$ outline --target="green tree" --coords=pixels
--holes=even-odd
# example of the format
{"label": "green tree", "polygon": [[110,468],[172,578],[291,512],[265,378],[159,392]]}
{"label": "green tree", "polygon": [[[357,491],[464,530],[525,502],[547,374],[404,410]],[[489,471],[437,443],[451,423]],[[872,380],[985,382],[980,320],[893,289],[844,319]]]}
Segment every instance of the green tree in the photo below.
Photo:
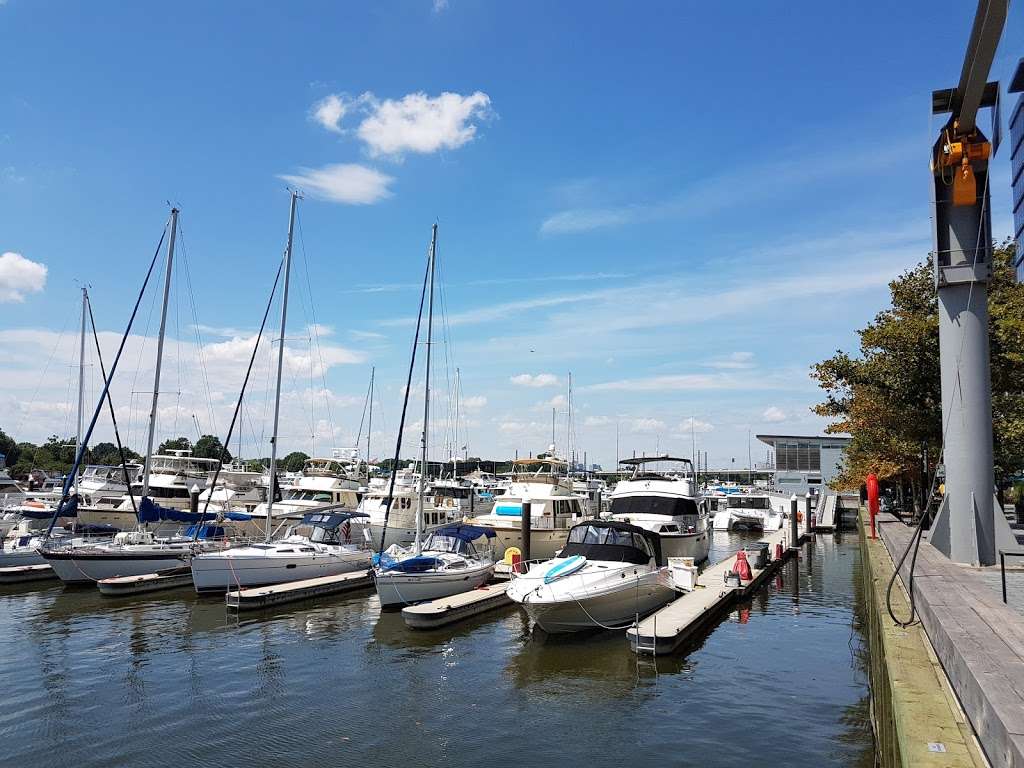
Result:
{"label": "green tree", "polygon": [[[890,282],[891,306],[879,313],[860,333],[860,349],[857,357],[842,351],[812,367],[812,375],[825,392],[825,400],[812,410],[831,421],[827,433],[849,433],[853,438],[847,450],[844,470],[834,483],[837,488],[858,488],[867,474],[874,471],[880,478],[908,482],[918,500],[924,476],[923,456],[927,450],[931,473],[940,454],[942,434],[942,399],[939,367],[937,298],[930,259]],[[989,285],[990,341],[996,481],[1001,483],[1024,464],[1024,286],[1017,283],[1012,262],[1012,247],[1006,242],[994,250],[993,278]]]}
{"label": "green tree", "polygon": [[17,463],[20,453],[18,445],[14,439],[6,434],[1,428],[0,431],[0,454],[4,455],[7,466],[13,466]]}
{"label": "green tree", "polygon": [[305,461],[310,458],[305,452],[297,451],[288,454],[280,463],[284,471],[291,472],[296,472],[301,470]]}
{"label": "green tree", "polygon": [[[193,445],[193,455],[202,458],[207,458],[220,459],[223,446],[219,438],[214,435],[204,435]],[[229,462],[233,459],[229,452],[224,451],[224,463]]]}
{"label": "green tree", "polygon": [[[116,444],[109,442],[101,442],[93,446],[90,450],[90,462],[103,465],[119,465],[121,462],[121,456]],[[127,461],[140,461],[141,457],[137,453],[126,447],[123,450]]]}
{"label": "green tree", "polygon": [[177,438],[167,440],[160,444],[157,450],[157,454],[164,454],[172,450],[188,450],[192,448],[191,442],[185,437],[179,437]]}

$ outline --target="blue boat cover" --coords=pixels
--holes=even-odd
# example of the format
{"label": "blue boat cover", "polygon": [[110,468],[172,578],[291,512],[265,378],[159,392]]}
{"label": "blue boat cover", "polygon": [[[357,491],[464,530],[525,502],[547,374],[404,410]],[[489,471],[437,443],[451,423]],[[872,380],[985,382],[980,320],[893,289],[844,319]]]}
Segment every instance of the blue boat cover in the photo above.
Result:
{"label": "blue boat cover", "polygon": [[479,526],[462,523],[455,524],[447,525],[433,531],[431,535],[454,537],[466,542],[470,542],[482,536],[493,539],[496,535],[494,530],[489,527]]}
{"label": "blue boat cover", "polygon": [[521,504],[509,505],[498,504],[495,509],[496,514],[502,516],[521,516],[522,512]]}
{"label": "blue boat cover", "polygon": [[196,523],[204,521],[212,521],[217,518],[243,522],[253,519],[248,514],[235,512],[221,512],[204,514],[170,508],[161,507],[148,497],[143,497],[140,502],[138,510],[138,519],[140,523],[167,521],[185,523]]}
{"label": "blue boat cover", "polygon": [[[49,519],[53,517],[53,510],[46,508],[35,509],[31,508],[23,507],[20,510],[21,517],[28,519]],[[79,498],[77,494],[72,494],[67,499],[60,511],[60,517],[77,517],[77,513]]]}
{"label": "blue boat cover", "polygon": [[411,557],[398,561],[383,553],[379,561],[382,568],[386,571],[396,571],[404,573],[421,573],[434,569],[442,564],[438,558],[427,556],[419,556]]}
{"label": "blue boat cover", "polygon": [[187,528],[185,534],[187,537],[201,539],[213,539],[224,538],[226,535],[225,528],[218,526],[203,524],[200,529],[197,537],[196,532],[197,525],[192,525]]}

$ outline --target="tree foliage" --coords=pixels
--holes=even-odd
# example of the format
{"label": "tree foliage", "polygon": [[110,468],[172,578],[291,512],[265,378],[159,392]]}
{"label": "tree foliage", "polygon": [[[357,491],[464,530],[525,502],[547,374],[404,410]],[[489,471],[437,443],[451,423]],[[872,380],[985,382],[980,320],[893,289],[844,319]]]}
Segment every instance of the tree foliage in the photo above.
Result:
{"label": "tree foliage", "polygon": [[214,435],[203,435],[193,446],[193,455],[200,458],[204,458],[221,459],[221,453],[224,449],[224,456],[223,461],[226,463],[232,460],[231,453],[225,450],[219,438]]}
{"label": "tree foliage", "polygon": [[[842,351],[812,367],[812,375],[825,392],[825,400],[812,410],[830,421],[828,433],[849,433],[853,438],[847,450],[844,471],[833,484],[838,488],[857,488],[871,471],[883,479],[902,480],[918,491],[935,469],[942,443],[942,397],[940,381],[937,295],[929,259],[890,282],[891,306],[881,312],[859,333],[861,346],[857,357]],[[1016,282],[1011,247],[1007,242],[994,250],[993,278],[989,285],[990,343],[996,480],[1001,482],[1024,465],[1024,288]],[[925,453],[930,457],[926,475],[923,460]]]}
{"label": "tree foliage", "polygon": [[283,471],[290,472],[297,472],[301,470],[305,461],[311,458],[305,453],[298,450],[287,455],[280,461],[280,465]]}
{"label": "tree foliage", "polygon": [[169,451],[176,450],[188,450],[193,447],[191,441],[185,437],[179,437],[177,438],[169,439],[160,444],[156,452],[159,454],[165,454]]}

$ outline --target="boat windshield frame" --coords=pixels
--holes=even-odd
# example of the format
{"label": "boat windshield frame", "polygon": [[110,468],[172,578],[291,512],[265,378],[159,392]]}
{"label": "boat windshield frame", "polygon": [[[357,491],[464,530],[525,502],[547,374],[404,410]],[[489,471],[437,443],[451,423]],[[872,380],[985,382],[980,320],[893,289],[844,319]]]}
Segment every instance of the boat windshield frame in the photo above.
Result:
{"label": "boat windshield frame", "polygon": [[[771,510],[770,499],[766,496],[750,496],[737,494],[727,495],[727,509],[756,510]],[[743,502],[750,502],[754,501],[759,502],[757,505],[751,504],[744,504]]]}

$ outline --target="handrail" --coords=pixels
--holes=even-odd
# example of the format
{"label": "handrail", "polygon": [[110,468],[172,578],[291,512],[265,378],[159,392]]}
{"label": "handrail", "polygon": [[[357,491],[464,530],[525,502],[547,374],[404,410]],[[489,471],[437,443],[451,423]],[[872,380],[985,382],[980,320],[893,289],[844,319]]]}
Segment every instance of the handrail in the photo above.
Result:
{"label": "handrail", "polygon": [[1006,556],[1024,557],[1024,550],[1016,551],[1009,551],[1001,549],[999,550],[1000,562],[1001,585],[1002,591],[1002,600],[1004,604],[1008,604],[1007,595],[1005,561]]}

